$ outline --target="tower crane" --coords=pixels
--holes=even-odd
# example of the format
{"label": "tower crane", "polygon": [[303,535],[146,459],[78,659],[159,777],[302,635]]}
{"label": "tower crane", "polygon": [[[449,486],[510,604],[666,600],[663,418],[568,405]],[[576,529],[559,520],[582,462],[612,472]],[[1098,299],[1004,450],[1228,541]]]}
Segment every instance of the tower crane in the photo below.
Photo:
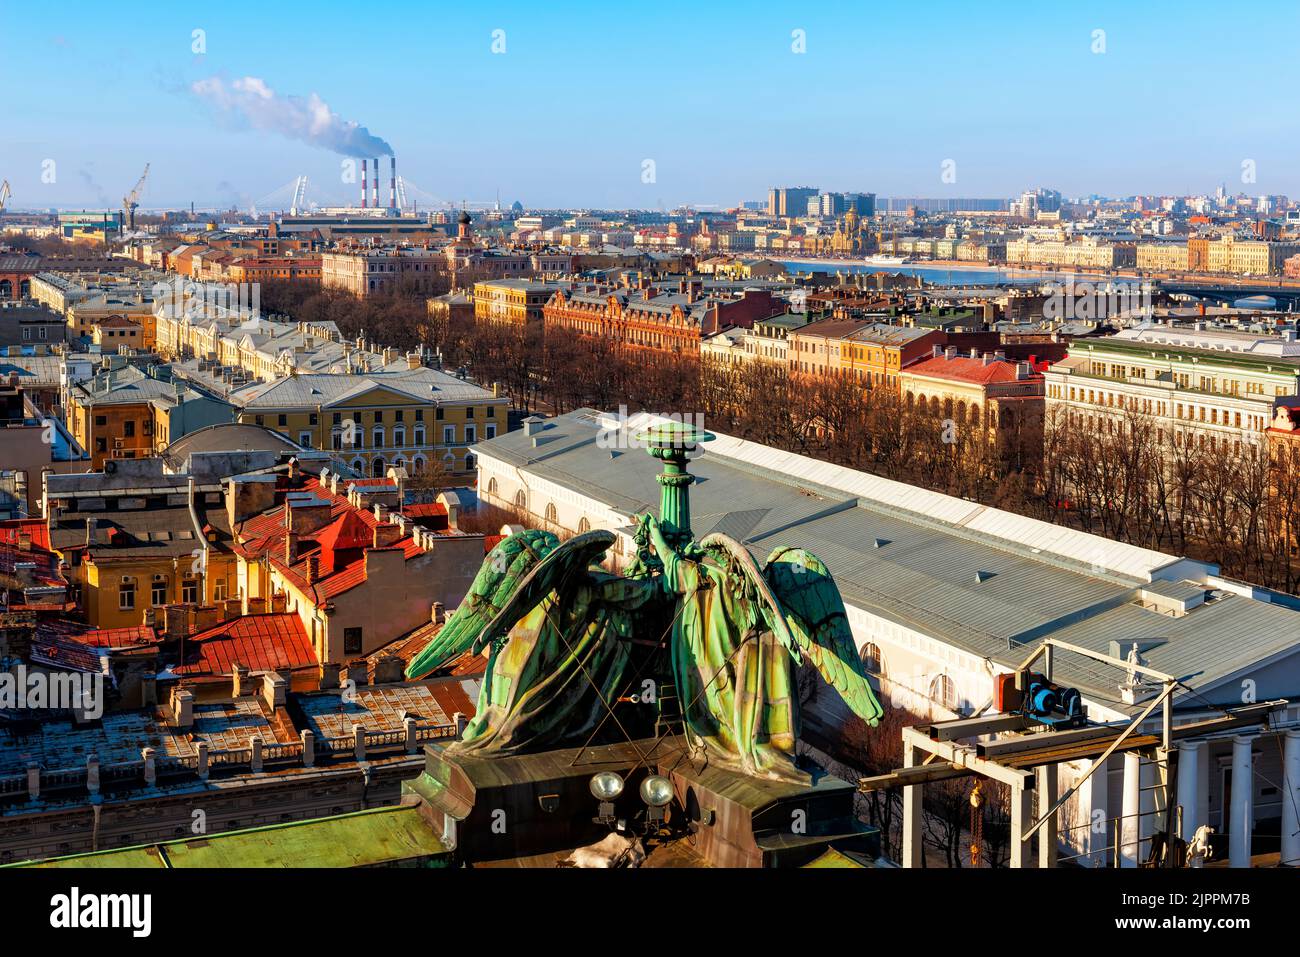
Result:
{"label": "tower crane", "polygon": [[134,232],[134,216],[139,204],[139,199],[146,181],[149,170],[149,164],[146,165],[142,174],[132,190],[123,200],[123,207],[128,223],[128,229]]}

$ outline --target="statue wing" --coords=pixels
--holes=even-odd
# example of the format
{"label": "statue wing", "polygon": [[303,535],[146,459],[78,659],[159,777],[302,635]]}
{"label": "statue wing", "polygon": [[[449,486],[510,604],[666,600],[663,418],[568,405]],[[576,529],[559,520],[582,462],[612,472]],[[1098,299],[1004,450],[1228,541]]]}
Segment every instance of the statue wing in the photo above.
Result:
{"label": "statue wing", "polygon": [[826,682],[836,689],[854,713],[874,727],[884,713],[870,686],[865,668],[857,651],[839,590],[825,565],[815,556],[801,548],[781,547],[770,553],[765,566],[764,576],[783,607],[786,620],[797,645],[808,657]]}
{"label": "statue wing", "polygon": [[406,672],[408,678],[415,679],[423,677],[474,647],[478,638],[516,591],[527,572],[543,561],[560,546],[558,538],[550,532],[538,530],[525,530],[506,537],[487,555],[462,603],[423,649],[411,660]]}
{"label": "statue wing", "polygon": [[539,562],[535,563],[517,583],[499,610],[473,640],[471,650],[477,653],[493,641],[505,636],[514,625],[554,591],[560,588],[574,575],[599,562],[616,540],[616,534],[606,530],[596,530],[578,535],[557,546]]}
{"label": "statue wing", "polygon": [[755,593],[765,620],[769,623],[777,640],[785,647],[798,663],[800,656],[797,643],[790,629],[779,599],[760,570],[752,555],[746,547],[731,537],[720,533],[706,535],[699,544],[707,551],[723,551],[733,562],[733,567],[738,570]]}

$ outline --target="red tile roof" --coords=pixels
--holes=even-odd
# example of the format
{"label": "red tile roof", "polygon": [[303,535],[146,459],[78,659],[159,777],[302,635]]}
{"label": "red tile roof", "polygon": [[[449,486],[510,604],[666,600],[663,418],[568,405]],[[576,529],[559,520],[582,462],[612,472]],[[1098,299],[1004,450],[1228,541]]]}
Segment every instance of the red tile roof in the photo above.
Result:
{"label": "red tile roof", "polygon": [[300,619],[296,614],[275,613],[247,616],[230,620],[196,634],[185,641],[185,662],[172,670],[181,675],[232,675],[235,664],[242,665],[253,671],[302,669],[317,666],[317,658]]}
{"label": "red tile roof", "polygon": [[12,520],[0,521],[0,542],[17,545],[22,531],[26,531],[30,535],[33,546],[47,550],[51,549],[48,528],[43,519],[16,519]]}
{"label": "red tile roof", "polygon": [[159,640],[154,628],[147,626],[136,626],[104,629],[92,629],[82,633],[70,636],[72,640],[90,647],[113,649],[136,647],[152,644]]}
{"label": "red tile roof", "polygon": [[1017,381],[1017,362],[1003,359],[996,359],[985,365],[983,358],[936,356],[913,363],[902,370],[903,374],[923,375],[927,377],[983,384]]}

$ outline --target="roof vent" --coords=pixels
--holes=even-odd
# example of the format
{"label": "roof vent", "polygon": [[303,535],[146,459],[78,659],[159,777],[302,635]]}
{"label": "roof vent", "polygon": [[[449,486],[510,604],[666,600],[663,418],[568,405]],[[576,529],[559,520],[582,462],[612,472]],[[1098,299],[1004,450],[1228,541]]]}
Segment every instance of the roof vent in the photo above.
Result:
{"label": "roof vent", "polygon": [[988,570],[977,570],[975,576],[976,584],[982,583],[990,578],[995,577],[996,573]]}
{"label": "roof vent", "polygon": [[874,547],[878,549],[883,547],[891,543],[891,540],[883,538],[878,537],[874,539]]}

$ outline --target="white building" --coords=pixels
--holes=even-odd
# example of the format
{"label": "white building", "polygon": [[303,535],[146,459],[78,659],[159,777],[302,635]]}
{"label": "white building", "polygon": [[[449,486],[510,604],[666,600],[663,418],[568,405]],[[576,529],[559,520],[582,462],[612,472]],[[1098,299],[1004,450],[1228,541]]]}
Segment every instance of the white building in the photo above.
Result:
{"label": "white building", "polygon": [[[1135,645],[1147,666],[1185,678],[1189,689],[1175,694],[1175,725],[1219,715],[1223,706],[1300,696],[1300,606],[1294,599],[1220,577],[1215,566],[1117,542],[720,434],[692,464],[692,526],[696,537],[720,531],[746,544],[760,562],[779,544],[805,547],[824,560],[840,587],[860,653],[889,702],[937,719],[973,714],[991,703],[994,675],[1012,670],[1038,641],[1049,636],[1123,659]],[[635,552],[633,515],[658,509],[657,463],[631,438],[648,417],[625,419],[582,409],[477,445],[480,499],[527,514],[529,522],[568,534],[604,527],[619,533],[611,560],[621,565]],[[1181,774],[1187,777],[1183,832],[1188,836],[1205,821],[1229,835],[1237,862],[1249,851],[1241,823],[1282,819],[1285,855],[1299,860],[1300,734],[1277,732],[1250,728],[1233,738],[1181,742]],[[1097,867],[1118,858],[1129,867],[1146,853],[1144,841],[1157,828],[1154,765],[1133,755],[1113,758],[1077,795],[1061,841]],[[1124,720],[1141,710],[1120,690],[1126,676],[1059,654],[1053,678],[1080,689],[1092,721]],[[818,697],[804,715],[805,737],[832,738],[842,714],[836,700]],[[1063,792],[1086,766],[1063,765],[1059,786]],[[1250,774],[1250,787],[1232,786],[1232,775]],[[1293,771],[1280,788],[1283,753]],[[1284,712],[1289,723],[1300,718],[1294,705]]]}

